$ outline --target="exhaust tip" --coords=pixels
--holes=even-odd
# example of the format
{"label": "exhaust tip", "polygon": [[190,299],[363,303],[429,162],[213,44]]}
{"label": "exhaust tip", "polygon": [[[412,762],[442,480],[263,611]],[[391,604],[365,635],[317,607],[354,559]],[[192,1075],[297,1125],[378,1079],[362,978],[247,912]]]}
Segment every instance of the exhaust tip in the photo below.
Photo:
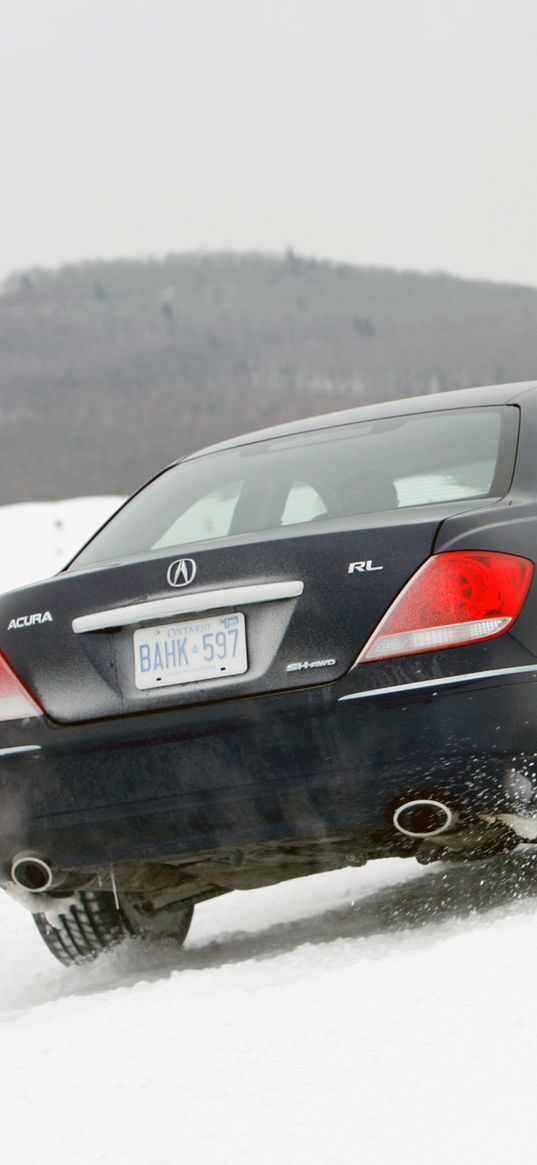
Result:
{"label": "exhaust tip", "polygon": [[398,831],[406,836],[414,838],[425,838],[441,834],[448,830],[454,822],[455,816],[452,810],[442,802],[432,799],[416,799],[404,803],[398,807],[393,816],[393,824]]}
{"label": "exhaust tip", "polygon": [[49,864],[43,859],[35,855],[27,854],[21,854],[14,858],[11,868],[11,878],[18,887],[33,893],[42,893],[51,888],[53,881],[53,871]]}

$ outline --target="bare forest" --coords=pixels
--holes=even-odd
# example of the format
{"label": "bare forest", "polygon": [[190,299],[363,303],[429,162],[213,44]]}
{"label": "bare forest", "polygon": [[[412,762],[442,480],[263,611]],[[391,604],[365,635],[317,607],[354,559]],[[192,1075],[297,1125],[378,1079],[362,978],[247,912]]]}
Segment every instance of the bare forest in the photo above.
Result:
{"label": "bare forest", "polygon": [[0,504],[99,493],[128,493],[164,464],[196,448],[228,436],[292,418],[400,396],[537,377],[537,289],[463,280],[444,275],[361,268],[305,259],[290,250],[282,257],[231,254],[171,256],[163,260],[93,262],[52,271],[36,270],[10,276],[0,296],[0,403],[1,415]]}

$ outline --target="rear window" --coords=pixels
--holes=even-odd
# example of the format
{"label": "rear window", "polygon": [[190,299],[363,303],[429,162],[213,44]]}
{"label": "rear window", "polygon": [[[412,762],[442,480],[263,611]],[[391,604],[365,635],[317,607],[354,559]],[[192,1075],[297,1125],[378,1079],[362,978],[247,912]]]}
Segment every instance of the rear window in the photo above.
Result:
{"label": "rear window", "polygon": [[376,512],[459,500],[500,497],[508,491],[513,470],[519,412],[512,406],[440,411],[345,425],[260,441],[185,461],[165,471],[131,500],[73,561],[73,567],[164,549],[315,523],[318,528],[329,522]]}

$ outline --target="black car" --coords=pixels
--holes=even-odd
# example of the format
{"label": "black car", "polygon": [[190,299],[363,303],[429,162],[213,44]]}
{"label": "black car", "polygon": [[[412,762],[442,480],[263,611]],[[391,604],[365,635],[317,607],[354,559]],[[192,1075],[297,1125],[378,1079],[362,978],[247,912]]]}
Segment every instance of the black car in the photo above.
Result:
{"label": "black car", "polygon": [[195,904],[230,890],[254,888],[389,855],[458,860],[496,854],[537,836],[537,595],[533,568],[537,553],[537,382],[461,391],[370,406],[272,428],[203,450],[167,468],[126,503],[58,576],[0,597],[0,884],[32,911],[39,931],[54,954],[65,964],[86,961],[130,933],[185,938]]}

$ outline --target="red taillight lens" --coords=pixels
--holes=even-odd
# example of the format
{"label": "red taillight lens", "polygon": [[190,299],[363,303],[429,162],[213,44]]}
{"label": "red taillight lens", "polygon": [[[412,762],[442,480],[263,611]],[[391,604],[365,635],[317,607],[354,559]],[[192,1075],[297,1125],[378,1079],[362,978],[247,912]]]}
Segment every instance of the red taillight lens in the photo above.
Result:
{"label": "red taillight lens", "polygon": [[533,563],[524,558],[503,553],[447,552],[431,557],[415,574],[389,609],[363,650],[357,662],[370,661],[457,646],[498,636],[509,629],[519,614],[527,594],[534,570]]}
{"label": "red taillight lens", "polygon": [[44,713],[12,670],[5,659],[0,654],[0,721],[12,720],[38,716]]}

